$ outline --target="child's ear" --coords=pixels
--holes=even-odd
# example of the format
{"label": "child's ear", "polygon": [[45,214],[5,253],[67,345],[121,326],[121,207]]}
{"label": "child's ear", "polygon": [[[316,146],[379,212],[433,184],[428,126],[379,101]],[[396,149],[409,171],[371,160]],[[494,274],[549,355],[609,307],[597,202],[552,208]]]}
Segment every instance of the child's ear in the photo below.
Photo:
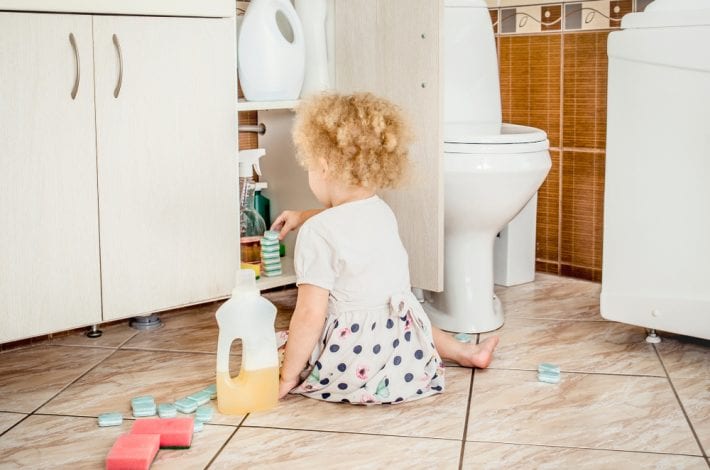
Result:
{"label": "child's ear", "polygon": [[325,175],[329,174],[329,167],[328,162],[322,157],[318,159],[321,171]]}

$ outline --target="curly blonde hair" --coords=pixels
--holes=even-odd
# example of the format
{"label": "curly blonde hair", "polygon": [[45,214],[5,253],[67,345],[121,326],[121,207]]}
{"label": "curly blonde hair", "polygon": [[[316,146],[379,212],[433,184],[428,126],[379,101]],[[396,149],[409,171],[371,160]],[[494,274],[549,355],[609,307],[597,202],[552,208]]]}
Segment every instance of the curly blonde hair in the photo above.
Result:
{"label": "curly blonde hair", "polygon": [[404,178],[408,164],[408,150],[411,138],[409,128],[397,106],[386,100],[369,93],[357,93],[350,95],[324,93],[304,99],[297,108],[296,117],[292,132],[299,163],[306,168],[312,168],[322,158],[327,162],[331,176],[346,184],[376,189],[395,187]]}

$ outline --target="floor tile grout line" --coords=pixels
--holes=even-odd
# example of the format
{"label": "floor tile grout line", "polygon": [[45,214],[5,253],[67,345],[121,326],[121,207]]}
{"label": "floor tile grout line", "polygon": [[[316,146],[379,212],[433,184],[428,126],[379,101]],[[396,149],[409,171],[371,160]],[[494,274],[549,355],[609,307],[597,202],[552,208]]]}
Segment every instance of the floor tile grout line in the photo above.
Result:
{"label": "floor tile grout line", "polygon": [[467,441],[470,443],[496,444],[502,444],[514,446],[524,446],[548,448],[562,449],[583,450],[613,452],[636,454],[649,454],[663,456],[678,456],[691,457],[705,459],[702,455],[682,453],[664,452],[641,450],[618,449],[602,447],[602,448],[583,446],[555,445],[556,444],[544,444],[526,443],[502,441],[476,439]]}
{"label": "floor tile grout line", "polygon": [[47,345],[50,347],[57,348],[67,347],[65,348],[80,348],[97,349],[116,350],[119,348],[115,346],[86,345],[74,344],[55,344],[51,343]]}
{"label": "floor tile grout line", "polygon": [[66,390],[69,387],[75,383],[83,377],[88,373],[97,367],[114,354],[118,350],[114,350],[114,351],[90,368],[63,387],[55,394],[48,399],[43,402],[31,412],[26,414],[26,416],[12,426],[1,433],[0,432],[0,437],[4,436],[8,432],[27,419],[31,416],[33,416],[37,411]]}
{"label": "floor tile grout line", "polygon": [[369,432],[347,431],[340,431],[317,429],[311,429],[275,426],[261,425],[255,425],[241,424],[239,428],[264,429],[274,429],[286,431],[292,431],[315,432],[333,434],[360,435],[365,436],[390,437],[412,439],[419,439],[438,440],[452,442],[460,442],[461,439],[457,438],[452,438],[428,436],[418,436],[395,434],[381,434]]}
{"label": "floor tile grout line", "polygon": [[707,461],[708,456],[698,435],[679,396],[677,391],[663,360],[658,348],[654,343],[653,348],[666,375],[666,378],[680,407],[682,412],[698,446],[703,456]]}
{"label": "floor tile grout line", "polygon": [[66,390],[89,373],[102,364],[107,360],[113,356],[119,350],[116,349],[101,360],[96,364],[77,377],[69,383],[63,387],[55,394],[41,404],[30,413],[32,415]]}
{"label": "floor tile grout line", "polygon": [[[472,401],[473,386],[475,375],[476,370],[475,368],[471,370],[471,375],[469,385],[469,391],[466,410],[465,415],[463,434],[461,442],[461,446],[459,458],[459,470],[463,470],[463,463],[465,451],[465,447],[467,439],[467,433],[470,414],[471,401]],[[480,341],[480,333],[477,339],[477,345]]]}
{"label": "floor tile grout line", "polygon": [[[131,351],[154,352],[162,352],[177,353],[194,354],[211,355],[216,356],[217,352],[195,351],[187,350],[165,349],[146,348],[128,347],[120,348],[121,351]],[[232,353],[231,356],[239,355]]]}
{"label": "floor tile grout line", "polygon": [[[85,419],[95,419],[99,416],[87,415],[70,414],[62,413],[40,412],[34,412],[33,415],[35,416],[58,417],[78,418]],[[134,421],[138,418],[132,416],[121,418],[125,421]]]}
{"label": "floor tile grout line", "polygon": [[242,426],[245,421],[249,415],[249,413],[247,413],[236,427],[234,430],[221,446],[203,469],[204,470],[208,469],[218,457],[226,446],[227,446],[232,439],[236,433]]}
{"label": "floor tile grout line", "polygon": [[135,331],[132,335],[121,343],[117,348],[118,349],[122,349],[127,343],[140,334],[140,331]]}
{"label": "floor tile grout line", "polygon": [[[82,415],[61,413],[43,412],[34,412],[33,415],[36,416],[59,417],[79,418],[88,419],[96,419],[99,415]],[[152,416],[140,417],[136,417],[130,414],[122,419],[125,421],[136,421],[145,418],[160,418],[157,414]],[[240,426],[240,424],[231,424],[210,422],[203,423],[207,426],[232,427],[232,428]],[[177,417],[188,418],[194,414],[186,414],[178,413]],[[11,412],[17,414],[22,414],[24,413]],[[243,418],[241,422],[243,422]]]}
{"label": "floor tile grout line", "polygon": [[0,432],[0,438],[2,437],[11,430],[16,427],[21,423],[31,416],[31,414],[26,414],[25,416],[8,428],[2,432]]}
{"label": "floor tile grout line", "polygon": [[[610,372],[581,371],[566,370],[561,369],[560,372],[562,373],[592,375],[597,375],[621,377],[655,378],[660,379],[666,379],[666,377],[662,375],[629,374]],[[526,368],[500,367],[493,367],[489,366],[487,369],[499,371],[514,371],[533,372],[537,372],[537,368],[524,369]]]}

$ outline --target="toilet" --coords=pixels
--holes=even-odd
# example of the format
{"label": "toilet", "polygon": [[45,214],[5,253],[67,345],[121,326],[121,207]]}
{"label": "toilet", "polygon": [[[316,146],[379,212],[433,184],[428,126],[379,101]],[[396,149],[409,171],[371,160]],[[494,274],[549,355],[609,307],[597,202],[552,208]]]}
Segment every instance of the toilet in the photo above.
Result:
{"label": "toilet", "polygon": [[443,292],[424,292],[424,308],[434,325],[446,331],[473,333],[492,331],[502,326],[504,319],[501,303],[494,294],[493,253],[495,237],[526,205],[536,193],[550,170],[549,143],[545,132],[536,128],[502,123],[497,56],[492,25],[485,0],[445,0],[443,29],[444,45],[443,61],[444,77],[444,172],[445,252]]}

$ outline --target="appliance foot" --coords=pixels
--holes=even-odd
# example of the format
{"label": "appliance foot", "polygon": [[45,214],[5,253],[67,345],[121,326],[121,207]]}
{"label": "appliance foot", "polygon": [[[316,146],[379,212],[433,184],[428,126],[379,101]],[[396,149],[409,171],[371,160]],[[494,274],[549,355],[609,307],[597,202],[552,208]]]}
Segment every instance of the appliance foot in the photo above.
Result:
{"label": "appliance foot", "polygon": [[657,344],[661,342],[661,337],[657,335],[655,329],[650,329],[648,335],[645,340],[648,343]]}
{"label": "appliance foot", "polygon": [[98,326],[99,325],[95,324],[91,326],[90,330],[85,333],[87,337],[94,339],[94,338],[98,338],[102,336],[102,331],[98,329]]}
{"label": "appliance foot", "polygon": [[133,317],[129,322],[129,326],[135,329],[143,331],[147,330],[151,330],[163,326],[162,322],[157,314],[152,314],[147,316]]}

